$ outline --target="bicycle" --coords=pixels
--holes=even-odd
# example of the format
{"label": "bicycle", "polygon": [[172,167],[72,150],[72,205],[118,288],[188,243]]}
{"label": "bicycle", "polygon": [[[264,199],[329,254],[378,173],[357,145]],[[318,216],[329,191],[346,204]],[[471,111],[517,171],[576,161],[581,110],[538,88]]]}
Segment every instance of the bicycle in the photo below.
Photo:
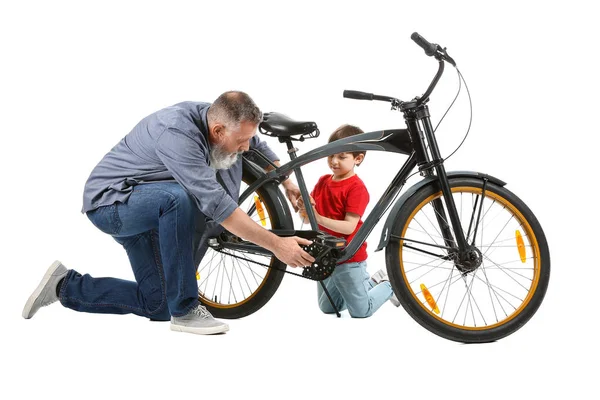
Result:
{"label": "bicycle", "polygon": [[[455,62],[441,46],[430,43],[415,32],[411,38],[439,63],[438,70],[424,94],[407,102],[391,97],[355,91],[343,91],[346,98],[390,102],[392,110],[399,110],[404,116],[406,128],[370,132],[335,141],[298,156],[293,143],[320,135],[315,122],[299,122],[277,113],[266,114],[258,130],[286,144],[291,161],[278,168],[259,152],[254,154],[275,168],[268,173],[244,156],[243,180],[248,186],[239,197],[239,205],[259,223],[281,236],[301,236],[314,241],[306,250],[316,258],[315,262],[302,270],[302,277],[321,282],[333,272],[336,264],[348,260],[368,237],[379,220],[392,204],[415,168],[424,178],[404,192],[393,205],[385,223],[376,252],[385,248],[386,267],[394,292],[404,308],[415,321],[433,333],[450,340],[470,343],[495,341],[515,332],[533,316],[542,302],[549,282],[550,260],[548,245],[540,224],[527,205],[505,187],[506,183],[494,176],[472,171],[446,172],[431,122],[427,102],[443,73],[446,61],[455,67]],[[310,202],[301,166],[333,154],[354,151],[384,151],[404,154],[407,158],[350,243],[319,231],[313,211],[310,207],[306,209],[311,230],[295,231],[288,203],[277,186],[294,172],[305,204]],[[225,231],[207,242],[213,256],[207,255],[198,267],[199,298],[217,318],[239,318],[252,314],[268,302],[279,286],[285,273],[292,273],[267,250]]]}

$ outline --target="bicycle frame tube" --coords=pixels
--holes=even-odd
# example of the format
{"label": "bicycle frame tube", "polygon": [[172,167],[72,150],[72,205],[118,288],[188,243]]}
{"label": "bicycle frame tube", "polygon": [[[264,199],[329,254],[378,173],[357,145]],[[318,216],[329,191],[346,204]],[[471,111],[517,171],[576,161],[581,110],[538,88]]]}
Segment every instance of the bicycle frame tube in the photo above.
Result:
{"label": "bicycle frame tube", "polygon": [[394,152],[409,155],[413,152],[413,147],[409,133],[406,129],[393,129],[391,130],[376,131],[361,134],[338,140],[308,152],[275,169],[268,172],[256,181],[240,195],[240,201],[244,201],[248,196],[258,188],[267,182],[277,180],[282,177],[291,175],[291,173],[307,164],[334,154],[345,152],[366,151],[379,151]]}
{"label": "bicycle frame tube", "polygon": [[[408,130],[404,129],[395,129],[391,130],[379,131],[366,133],[338,140],[318,148],[298,157],[291,156],[291,161],[274,170],[266,173],[246,189],[240,196],[240,201],[244,201],[253,192],[266,183],[289,175],[293,172],[301,172],[300,168],[309,163],[337,153],[359,151],[384,151],[405,154],[409,156],[385,191],[352,240],[348,245],[338,263],[342,263],[352,257],[357,250],[364,242],[403,186],[408,176],[417,164],[417,159]],[[308,199],[308,191],[303,179],[299,182],[299,188],[304,198]],[[319,230],[315,223],[312,230]]]}

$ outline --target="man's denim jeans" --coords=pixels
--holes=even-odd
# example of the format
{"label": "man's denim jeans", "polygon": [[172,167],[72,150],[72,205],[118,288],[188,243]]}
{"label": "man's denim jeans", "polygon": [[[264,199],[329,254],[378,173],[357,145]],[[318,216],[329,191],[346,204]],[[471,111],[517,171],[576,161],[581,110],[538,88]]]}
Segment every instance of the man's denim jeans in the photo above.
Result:
{"label": "man's denim jeans", "polygon": [[[367,265],[366,261],[340,264],[336,267],[332,275],[323,282],[325,286],[330,294],[335,305],[339,311],[345,310],[347,308],[350,315],[355,318],[362,318],[369,317],[387,301],[391,298],[393,291],[390,283],[386,281],[376,284],[370,277],[366,270]],[[330,302],[320,284],[318,284],[318,303],[321,310],[325,313],[333,313],[335,312]]]}
{"label": "man's denim jeans", "polygon": [[187,314],[189,310],[198,304],[198,289],[195,276],[196,268],[194,261],[195,242],[194,235],[198,225],[204,223],[204,216],[198,209],[193,200],[178,183],[144,183],[136,186],[127,202],[104,206],[87,213],[88,217],[97,228],[110,235],[125,248],[137,282],[113,278],[93,278],[88,274],[82,275],[73,270],[69,271],[61,287],[60,300],[64,306],[81,312],[123,314],[131,313],[157,320],[169,320],[171,316],[179,316]]}

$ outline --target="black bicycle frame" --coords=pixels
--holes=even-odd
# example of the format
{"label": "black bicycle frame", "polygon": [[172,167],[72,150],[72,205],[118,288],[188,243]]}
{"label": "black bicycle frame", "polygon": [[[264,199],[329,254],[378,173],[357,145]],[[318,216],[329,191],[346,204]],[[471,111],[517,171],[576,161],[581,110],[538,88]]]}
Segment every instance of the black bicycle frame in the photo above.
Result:
{"label": "black bicycle frame", "polygon": [[[407,129],[397,129],[369,132],[341,139],[308,152],[298,157],[290,139],[280,140],[287,144],[291,161],[273,170],[266,172],[245,190],[240,196],[240,203],[264,184],[274,181],[279,183],[293,173],[295,174],[304,204],[310,204],[308,191],[300,168],[309,163],[338,153],[364,151],[383,151],[404,154],[409,156],[351,241],[344,250],[338,264],[351,258],[364,242],[396,196],[403,187],[409,175],[418,166],[423,176],[432,176],[434,168],[442,191],[453,229],[450,228],[442,202],[439,198],[433,201],[437,219],[447,248],[462,253],[467,250],[468,245],[461,227],[444,166],[435,137],[427,104],[428,96],[443,72],[443,61],[440,61],[440,66],[432,84],[423,97],[414,101],[400,104],[400,109],[404,115]],[[225,247],[239,248],[261,253],[270,254],[267,250],[248,242],[242,245],[225,244]],[[307,206],[306,210],[312,230],[319,231],[312,208]],[[429,145],[430,159],[425,140]]]}

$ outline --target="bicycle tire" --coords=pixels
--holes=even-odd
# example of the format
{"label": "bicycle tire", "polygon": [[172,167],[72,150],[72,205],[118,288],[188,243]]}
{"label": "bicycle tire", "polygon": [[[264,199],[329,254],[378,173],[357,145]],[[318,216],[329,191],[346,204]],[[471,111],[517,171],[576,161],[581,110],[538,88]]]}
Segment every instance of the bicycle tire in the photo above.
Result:
{"label": "bicycle tire", "polygon": [[[198,282],[199,292],[199,300],[216,318],[232,319],[245,317],[261,309],[272,297],[280,285],[283,278],[286,265],[273,256],[269,257],[250,253],[227,250],[223,254],[209,248],[198,266],[199,278]],[[289,209],[284,209],[288,202],[275,184],[266,184],[260,188],[244,202],[251,205],[256,195],[264,208],[265,218],[258,217],[258,223],[261,219],[267,222],[265,228],[272,229],[293,229],[293,222],[290,217]],[[257,178],[249,169],[244,168],[242,181],[248,185],[252,184]],[[252,259],[275,268],[268,268],[231,256],[231,254],[248,259]],[[220,295],[216,296],[216,290],[209,291],[211,287],[218,288]],[[216,257],[220,257],[216,265],[212,265]],[[239,205],[244,208],[244,203]]]}
{"label": "bicycle tire", "polygon": [[[450,340],[466,343],[480,343],[496,341],[517,331],[535,314],[541,304],[547,290],[550,274],[550,256],[546,237],[536,217],[526,204],[506,188],[487,182],[485,199],[480,201],[484,181],[471,178],[450,178],[449,182],[465,236],[476,234],[475,245],[480,247],[482,264],[473,271],[459,271],[455,261],[439,258],[449,252],[437,246],[445,246],[441,233],[435,231],[435,222],[430,220],[436,216],[431,203],[434,199],[443,198],[438,182],[433,182],[416,191],[399,210],[390,233],[398,239],[390,241],[386,249],[386,263],[389,277],[397,298],[411,317],[430,332]],[[480,208],[479,229],[476,233],[471,219],[476,220]],[[430,243],[425,245],[410,240],[417,240]]]}

